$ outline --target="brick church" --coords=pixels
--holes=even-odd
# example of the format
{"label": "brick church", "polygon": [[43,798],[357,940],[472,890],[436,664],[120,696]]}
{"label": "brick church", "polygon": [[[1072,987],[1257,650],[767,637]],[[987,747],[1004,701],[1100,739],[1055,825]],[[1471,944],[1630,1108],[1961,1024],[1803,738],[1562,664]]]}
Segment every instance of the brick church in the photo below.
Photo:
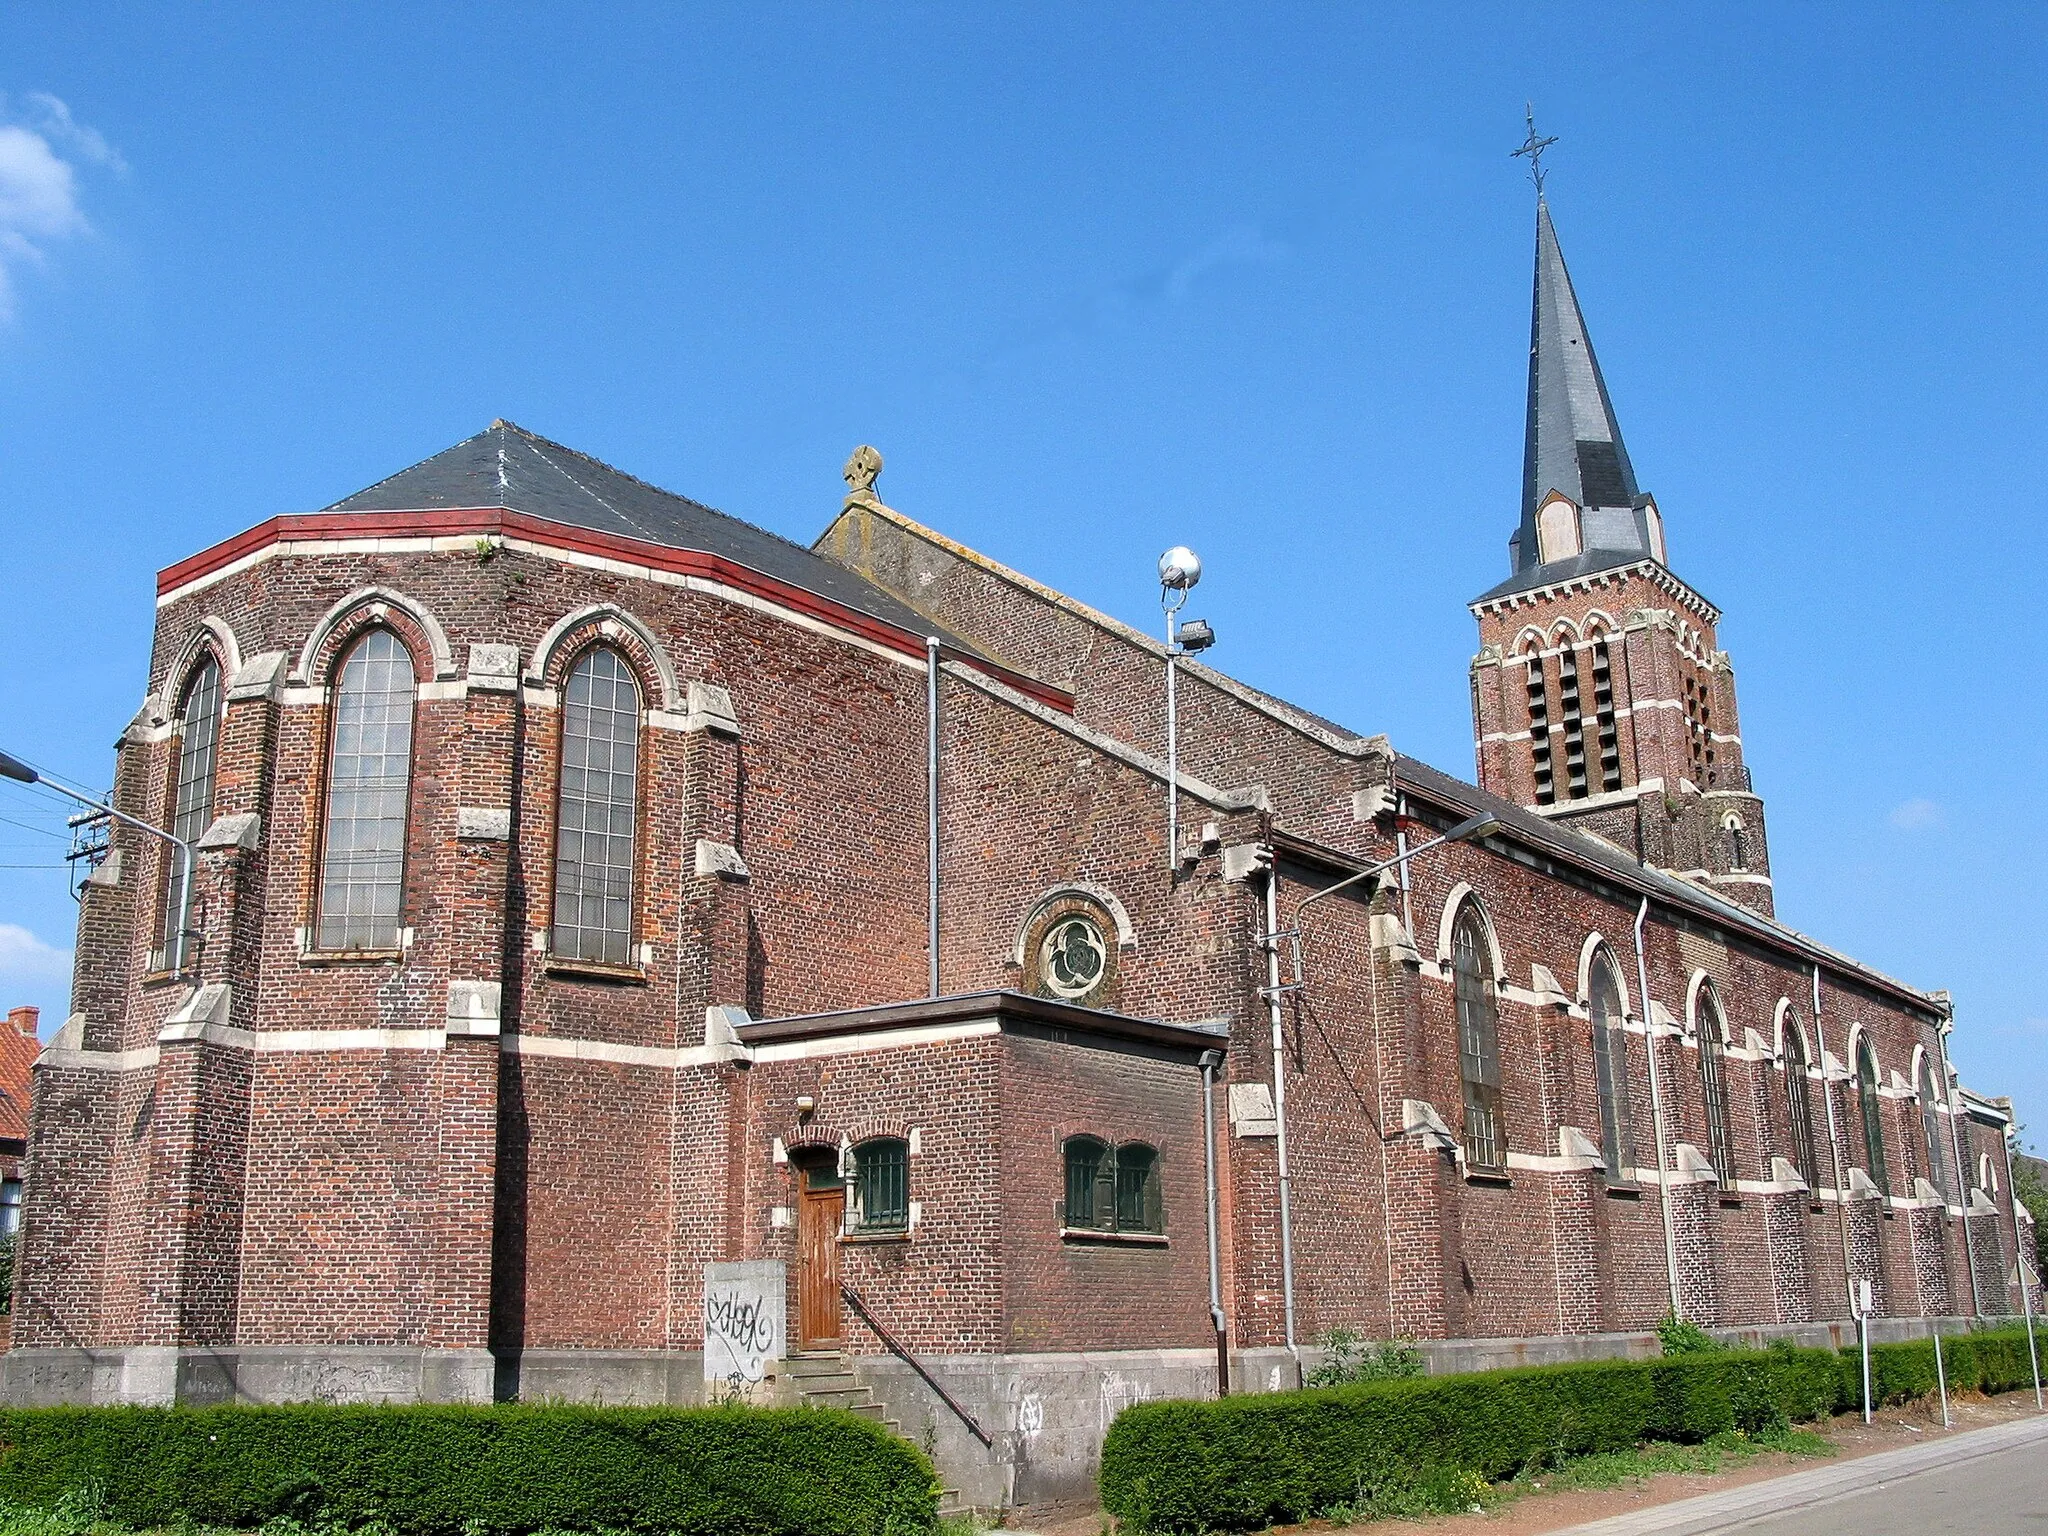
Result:
{"label": "brick church", "polygon": [[2022,1307],[2004,1102],[1965,1091],[1948,1063],[1949,997],[1897,981],[1778,920],[1763,802],[1748,773],[1720,610],[1677,572],[1682,548],[1629,458],[1546,207],[1538,208],[1525,477],[1505,578],[1473,600],[1475,785],[1180,655],[1170,840],[1166,646],[888,507],[861,449],[839,514],[807,549],[504,422],[314,514],[274,516],[162,571],[146,700],[118,743],[115,802],[196,850],[189,876],[161,841],[118,827],[81,900],[73,1013],[35,1063],[25,1222],[4,1386],[13,1401],[705,1399],[708,1271],[776,1275],[778,1390],[879,1412],[935,1445],[948,1476],[980,1503],[1084,1488],[1105,1423],[1131,1400],[1217,1391],[1221,1332],[1233,1391],[1288,1386],[1326,1329],[1420,1341],[1440,1368],[1640,1349],[1665,1313],[1754,1337],[1843,1335],[1865,1285],[1881,1336]]}

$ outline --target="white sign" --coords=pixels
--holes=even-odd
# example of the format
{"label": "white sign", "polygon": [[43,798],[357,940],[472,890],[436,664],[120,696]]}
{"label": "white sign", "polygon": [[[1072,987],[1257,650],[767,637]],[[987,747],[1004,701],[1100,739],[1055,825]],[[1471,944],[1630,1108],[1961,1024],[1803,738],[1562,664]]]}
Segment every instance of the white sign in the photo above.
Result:
{"label": "white sign", "polygon": [[786,1265],[779,1260],[707,1264],[705,1268],[704,1311],[704,1377],[707,1402],[768,1400],[786,1350]]}

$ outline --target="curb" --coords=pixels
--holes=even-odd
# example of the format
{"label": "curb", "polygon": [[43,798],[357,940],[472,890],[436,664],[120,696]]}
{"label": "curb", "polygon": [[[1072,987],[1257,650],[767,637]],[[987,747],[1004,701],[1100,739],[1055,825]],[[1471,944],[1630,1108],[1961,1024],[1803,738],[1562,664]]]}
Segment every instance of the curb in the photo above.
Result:
{"label": "curb", "polygon": [[1808,1508],[1923,1472],[1946,1468],[2048,1438],[2048,1415],[2023,1421],[1949,1436],[1935,1442],[1872,1455],[1846,1462],[1578,1525],[1555,1532],[1551,1536],[1703,1536],[1772,1515]]}

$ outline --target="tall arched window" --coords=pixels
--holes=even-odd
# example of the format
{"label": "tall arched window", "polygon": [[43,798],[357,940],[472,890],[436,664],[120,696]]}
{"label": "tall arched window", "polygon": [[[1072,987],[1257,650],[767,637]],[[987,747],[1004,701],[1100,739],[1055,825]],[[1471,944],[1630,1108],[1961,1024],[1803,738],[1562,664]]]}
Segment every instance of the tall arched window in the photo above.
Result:
{"label": "tall arched window", "polygon": [[1633,1160],[1624,1007],[1620,984],[1611,958],[1603,948],[1593,965],[1589,1005],[1596,1086],[1599,1100],[1602,1151],[1607,1178],[1619,1180]]}
{"label": "tall arched window", "polygon": [[[220,668],[214,657],[205,657],[188,680],[180,712],[172,796],[171,832],[188,845],[196,843],[213,819],[217,753],[223,703]],[[191,959],[192,871],[175,849],[168,855],[161,928],[162,970],[182,971]]]}
{"label": "tall arched window", "polygon": [[1499,1170],[1505,1167],[1505,1145],[1500,1119],[1501,1078],[1497,1010],[1491,982],[1486,930],[1475,903],[1466,902],[1453,929],[1452,958],[1463,1090],[1465,1147],[1469,1164],[1480,1169]]}
{"label": "tall arched window", "polygon": [[1711,983],[1702,983],[1697,1004],[1698,1061],[1711,1161],[1723,1188],[1732,1188],[1735,1181],[1735,1163],[1730,1126],[1725,1070],[1726,1024]]}
{"label": "tall arched window", "polygon": [[1868,1174],[1879,1190],[1889,1193],[1883,1136],[1878,1066],[1874,1050],[1867,1033],[1859,1039],[1856,1055],[1857,1096],[1866,1150]]}
{"label": "tall arched window", "polygon": [[409,652],[392,631],[373,628],[356,642],[341,665],[334,698],[317,940],[320,949],[396,949],[400,943],[405,841],[411,772],[415,676]]}
{"label": "tall arched window", "polygon": [[1931,1058],[1924,1051],[1919,1059],[1916,1084],[1926,1144],[1930,1181],[1944,1199],[1948,1198],[1950,1190],[1947,1168],[1946,1140]]}
{"label": "tall arched window", "polygon": [[602,646],[588,651],[572,668],[565,688],[553,914],[553,954],[569,959],[612,964],[629,962],[634,885],[640,692],[631,669],[616,651]]}
{"label": "tall arched window", "polygon": [[1808,1072],[1810,1065],[1807,1046],[1796,1015],[1788,1010],[1784,1023],[1784,1069],[1788,1113],[1791,1125],[1795,1163],[1801,1177],[1811,1189],[1817,1187],[1818,1173]]}

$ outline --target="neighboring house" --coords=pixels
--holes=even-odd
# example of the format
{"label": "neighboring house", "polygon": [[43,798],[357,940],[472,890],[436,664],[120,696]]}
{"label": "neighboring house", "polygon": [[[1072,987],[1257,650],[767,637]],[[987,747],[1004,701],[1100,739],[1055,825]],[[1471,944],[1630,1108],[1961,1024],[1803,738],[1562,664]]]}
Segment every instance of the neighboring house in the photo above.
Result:
{"label": "neighboring house", "polygon": [[[11,1267],[13,1245],[20,1229],[23,1200],[23,1174],[29,1130],[31,1070],[41,1048],[38,1037],[39,1009],[25,1005],[9,1010],[6,1029],[0,1031],[0,1244],[6,1244]],[[11,1314],[0,1317],[0,1348],[4,1348],[11,1330]]]}
{"label": "neighboring house", "polygon": [[[315,514],[273,517],[161,572],[145,701],[119,743],[116,803],[199,847],[190,877],[126,826],[82,893],[74,1009],[36,1067],[34,1169],[6,1391],[15,1401],[563,1397],[675,1402],[702,1398],[707,1265],[781,1260],[799,1369],[876,1390],[976,1502],[1083,1492],[1104,1425],[1126,1402],[1216,1390],[1204,1160],[1216,1158],[1220,1305],[1240,1390],[1293,1382],[1297,1350],[1334,1325],[1426,1342],[1440,1362],[1559,1358],[1641,1346],[1667,1310],[1717,1327],[1843,1336],[1849,1298],[1868,1282],[1884,1338],[1947,1316],[2017,1311],[2003,1102],[1961,1093],[1945,1054],[1951,1007],[1782,923],[1715,607],[1674,572],[1663,513],[1637,486],[1546,209],[1541,210],[1522,505],[1508,579],[1473,602],[1476,786],[1190,660],[1179,678],[1179,844],[1168,846],[1162,644],[923,526],[878,499],[872,449],[856,454],[831,526],[806,549],[504,422]],[[1368,510],[1440,517],[1426,465],[1402,465]],[[995,1441],[987,1453],[891,1352],[918,1354]],[[1331,523],[1329,558],[1355,559],[1372,529]],[[1473,841],[1420,845],[1480,812],[1494,819]],[[1331,616],[1372,668],[1370,626]],[[1464,583],[1439,563],[1385,579]]]}

